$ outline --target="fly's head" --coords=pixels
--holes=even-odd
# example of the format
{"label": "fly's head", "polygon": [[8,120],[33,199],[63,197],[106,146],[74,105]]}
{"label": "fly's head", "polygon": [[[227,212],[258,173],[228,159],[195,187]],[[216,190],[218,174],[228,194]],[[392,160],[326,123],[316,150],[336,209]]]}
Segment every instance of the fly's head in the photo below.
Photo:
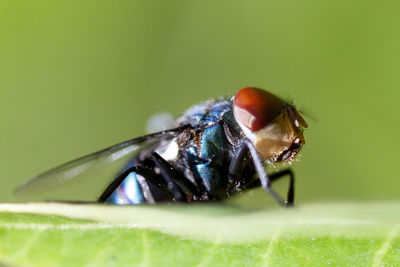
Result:
{"label": "fly's head", "polygon": [[248,139],[252,142],[259,153],[265,158],[274,162],[291,162],[301,149],[305,142],[303,134],[303,128],[309,127],[305,121],[293,106],[272,94],[266,91],[252,87],[247,87],[238,91],[235,95],[233,101],[233,111],[236,120]]}

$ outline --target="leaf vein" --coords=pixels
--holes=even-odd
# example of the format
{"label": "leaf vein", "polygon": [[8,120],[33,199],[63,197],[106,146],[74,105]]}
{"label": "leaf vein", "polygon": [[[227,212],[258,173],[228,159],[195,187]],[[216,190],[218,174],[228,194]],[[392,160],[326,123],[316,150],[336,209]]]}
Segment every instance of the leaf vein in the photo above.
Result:
{"label": "leaf vein", "polygon": [[207,266],[211,257],[213,254],[217,246],[217,237],[210,249],[208,250],[203,259],[197,266],[198,267]]}
{"label": "leaf vein", "polygon": [[264,266],[268,267],[271,261],[271,255],[273,251],[274,247],[277,242],[281,231],[280,227],[277,227],[276,230],[271,238],[269,245],[266,252],[263,256],[264,260],[265,258],[264,265]]}
{"label": "leaf vein", "polygon": [[381,248],[377,251],[374,258],[373,259],[372,266],[375,267],[380,266],[384,257],[387,253],[390,248],[391,248],[391,244],[393,240],[397,235],[400,227],[400,225],[396,225],[390,230],[386,238],[382,244]]}
{"label": "leaf vein", "polygon": [[35,243],[38,240],[42,233],[42,231],[37,231],[33,233],[30,239],[26,241],[24,246],[22,246],[20,250],[15,253],[15,254],[10,257],[14,259],[24,258]]}
{"label": "leaf vein", "polygon": [[142,235],[143,252],[143,257],[142,261],[141,266],[144,267],[148,266],[149,260],[149,251],[148,242],[147,238],[146,231],[143,231],[141,237]]}

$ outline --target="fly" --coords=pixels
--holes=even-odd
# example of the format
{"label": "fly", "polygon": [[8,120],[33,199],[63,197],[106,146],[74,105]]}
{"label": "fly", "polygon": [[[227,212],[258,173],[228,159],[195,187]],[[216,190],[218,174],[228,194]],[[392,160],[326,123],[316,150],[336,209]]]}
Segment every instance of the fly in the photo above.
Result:
{"label": "fly", "polygon": [[[225,199],[238,192],[257,187],[263,187],[281,206],[292,206],[294,202],[294,176],[292,171],[288,169],[270,174],[266,174],[265,165],[273,165],[279,163],[291,163],[305,143],[303,131],[308,125],[293,105],[266,91],[252,87],[246,87],[238,91],[233,97],[210,100],[192,107],[176,120],[176,127],[130,140],[63,164],[27,181],[17,189],[17,195],[28,196],[35,194],[42,200],[97,202],[121,205],[150,203],[173,202],[219,201]],[[289,187],[285,200],[271,187],[272,182],[289,175]]]}

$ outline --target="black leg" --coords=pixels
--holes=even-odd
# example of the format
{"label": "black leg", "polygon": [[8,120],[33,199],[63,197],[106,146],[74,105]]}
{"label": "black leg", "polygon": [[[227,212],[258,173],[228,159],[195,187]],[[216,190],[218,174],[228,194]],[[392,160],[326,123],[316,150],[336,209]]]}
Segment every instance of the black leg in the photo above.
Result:
{"label": "black leg", "polygon": [[[259,177],[260,183],[262,188],[268,192],[279,204],[285,207],[293,206],[294,194],[294,183],[293,174],[291,177],[290,186],[289,184],[288,200],[284,201],[271,187],[272,178],[268,177],[263,164],[263,160],[252,143],[248,140],[244,140],[248,148],[254,164],[255,169]],[[275,180],[284,175],[279,176],[274,179]]]}
{"label": "black leg", "polygon": [[291,169],[287,169],[271,174],[269,177],[271,182],[273,182],[287,175],[289,176],[289,186],[287,196],[286,206],[293,206],[294,204],[294,175]]}
{"label": "black leg", "polygon": [[[158,153],[153,153],[152,159],[158,168],[160,169],[161,175],[167,184],[170,191],[174,196],[177,201],[183,201],[186,195],[187,200],[191,200],[198,193],[194,185],[189,181],[185,178],[183,176],[178,170],[167,161],[161,157]],[[185,196],[181,195],[184,194]]]}
{"label": "black leg", "polygon": [[237,178],[242,176],[242,172],[245,164],[245,159],[249,151],[249,149],[246,143],[244,142],[243,142],[238,149],[232,159],[229,166],[229,175],[232,177]]}
{"label": "black leg", "polygon": [[[286,206],[293,206],[294,204],[294,175],[291,169],[286,169],[284,170],[270,174],[269,177],[271,183],[287,175],[289,175],[289,187],[287,195]],[[249,184],[246,188],[246,189],[250,189],[262,186],[260,180],[256,180]]]}
{"label": "black leg", "polygon": [[160,169],[161,175],[167,185],[167,187],[177,201],[182,201],[184,197],[182,192],[178,187],[174,180],[175,180],[174,170],[172,166],[161,157],[158,153],[154,152],[152,158],[152,159],[156,166]]}

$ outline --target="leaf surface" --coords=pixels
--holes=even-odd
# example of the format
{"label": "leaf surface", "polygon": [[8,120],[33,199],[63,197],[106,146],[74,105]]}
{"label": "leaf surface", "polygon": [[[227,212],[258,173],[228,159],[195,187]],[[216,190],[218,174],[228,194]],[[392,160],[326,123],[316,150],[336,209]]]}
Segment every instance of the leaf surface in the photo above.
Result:
{"label": "leaf surface", "polygon": [[4,265],[37,266],[130,266],[134,265],[147,266],[300,266],[338,265],[343,266],[398,266],[400,262],[400,202],[382,202],[380,203],[340,203],[310,204],[291,209],[274,208],[252,209],[229,204],[209,205],[125,206],[121,207],[98,205],[80,205],[48,203],[44,204],[0,204],[0,262]]}

